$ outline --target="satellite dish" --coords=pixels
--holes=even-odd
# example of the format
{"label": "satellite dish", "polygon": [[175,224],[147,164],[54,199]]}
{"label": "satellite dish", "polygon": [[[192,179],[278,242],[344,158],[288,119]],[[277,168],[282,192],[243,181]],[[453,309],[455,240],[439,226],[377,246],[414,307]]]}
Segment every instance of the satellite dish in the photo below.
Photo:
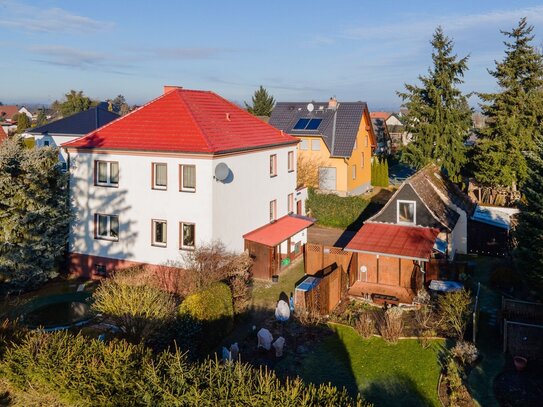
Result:
{"label": "satellite dish", "polygon": [[228,176],[230,171],[229,167],[224,163],[219,163],[215,168],[214,175],[215,173],[215,178],[220,181],[224,181]]}
{"label": "satellite dish", "polygon": [[312,112],[314,109],[314,105],[311,103],[310,102],[307,106],[307,110],[310,112]]}

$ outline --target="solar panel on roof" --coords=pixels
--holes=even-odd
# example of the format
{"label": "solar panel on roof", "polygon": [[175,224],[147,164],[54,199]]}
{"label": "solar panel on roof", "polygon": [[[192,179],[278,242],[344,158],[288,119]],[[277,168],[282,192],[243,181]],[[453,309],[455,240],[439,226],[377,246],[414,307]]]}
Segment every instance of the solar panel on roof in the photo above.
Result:
{"label": "solar panel on roof", "polygon": [[298,121],[293,128],[295,130],[304,130],[310,121],[310,119],[302,118],[298,120]]}
{"label": "solar panel on roof", "polygon": [[311,119],[305,129],[306,130],[316,130],[319,126],[322,121],[322,119],[318,118],[320,119]]}

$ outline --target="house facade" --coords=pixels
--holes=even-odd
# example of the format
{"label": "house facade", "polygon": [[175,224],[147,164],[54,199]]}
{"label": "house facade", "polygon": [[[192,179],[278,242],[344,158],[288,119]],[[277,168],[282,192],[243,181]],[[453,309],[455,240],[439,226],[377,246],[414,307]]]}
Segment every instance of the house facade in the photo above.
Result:
{"label": "house facade", "polygon": [[68,155],[70,171],[70,187],[76,218],[73,223],[69,243],[69,262],[72,272],[79,274],[101,273],[136,264],[162,265],[170,261],[183,263],[183,255],[201,245],[220,240],[229,251],[240,252],[245,249],[244,235],[285,218],[287,224],[295,223],[296,227],[278,233],[281,240],[303,245],[306,241],[308,223],[297,224],[294,213],[298,206],[305,213],[304,204],[296,190],[296,147],[298,140],[270,126],[212,92],[187,90],[177,87],[166,87],[163,95],[119,119],[83,137],[63,145]]}
{"label": "house facade", "polygon": [[278,129],[294,136],[300,140],[298,147],[298,154],[306,160],[314,161],[318,174],[319,189],[326,192],[332,192],[341,195],[355,195],[363,193],[371,188],[371,161],[376,145],[376,139],[366,103],[362,102],[339,102],[332,97],[328,102],[317,102],[303,103],[281,102],[277,103],[270,118],[270,124]]}

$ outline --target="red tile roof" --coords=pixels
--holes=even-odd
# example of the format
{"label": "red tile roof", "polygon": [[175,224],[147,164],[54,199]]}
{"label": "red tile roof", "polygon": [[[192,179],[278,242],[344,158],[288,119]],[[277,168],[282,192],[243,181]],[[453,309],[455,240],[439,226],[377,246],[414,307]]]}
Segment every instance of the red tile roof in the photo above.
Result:
{"label": "red tile roof", "polygon": [[314,224],[315,222],[306,218],[287,215],[277,220],[273,223],[268,224],[255,230],[243,235],[244,239],[271,247],[276,246],[301,231]]}
{"label": "red tile roof", "polygon": [[391,113],[385,112],[370,112],[370,118],[375,119],[373,118],[385,120],[386,121],[391,115]]}
{"label": "red tile roof", "polygon": [[171,88],[166,93],[132,112],[76,140],[63,144],[63,147],[140,150],[141,151],[172,151],[179,152],[212,153],[247,150],[268,146],[297,143],[298,140],[274,128],[237,106],[212,92]]}
{"label": "red tile roof", "polygon": [[19,107],[15,105],[4,105],[0,106],[0,117],[2,117],[5,119],[12,119],[15,115],[19,113]]}
{"label": "red tile roof", "polygon": [[388,255],[423,260],[429,259],[436,239],[439,233],[439,230],[432,228],[405,226],[376,223],[365,223],[345,248],[345,250],[350,251]]}

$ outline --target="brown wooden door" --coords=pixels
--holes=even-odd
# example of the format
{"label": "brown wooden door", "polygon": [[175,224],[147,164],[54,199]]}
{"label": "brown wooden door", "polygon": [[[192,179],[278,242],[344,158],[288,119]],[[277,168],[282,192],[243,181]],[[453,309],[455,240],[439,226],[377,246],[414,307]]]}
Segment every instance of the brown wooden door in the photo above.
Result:
{"label": "brown wooden door", "polygon": [[302,212],[302,201],[300,200],[298,200],[296,204],[297,208],[296,212],[298,216],[299,215],[303,215]]}

